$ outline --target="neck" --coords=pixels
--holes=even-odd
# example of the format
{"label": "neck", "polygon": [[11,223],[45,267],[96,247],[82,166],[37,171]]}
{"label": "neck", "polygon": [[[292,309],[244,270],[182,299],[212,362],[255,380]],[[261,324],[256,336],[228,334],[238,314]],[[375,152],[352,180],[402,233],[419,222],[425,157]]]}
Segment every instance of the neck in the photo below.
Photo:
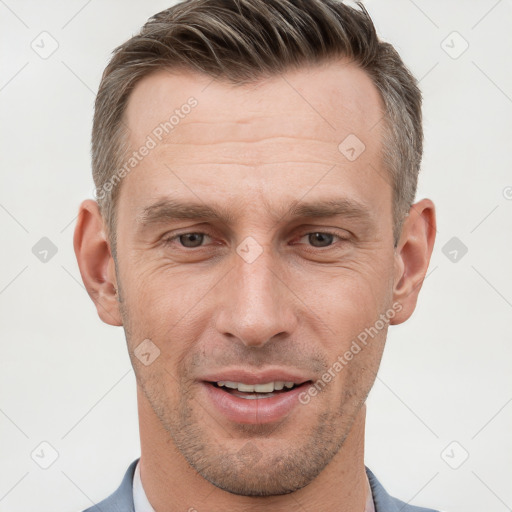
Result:
{"label": "neck", "polygon": [[364,464],[364,443],[365,405],[361,408],[348,435],[339,451],[319,475],[307,486],[290,494],[266,497],[250,497],[234,495],[216,487],[194,470],[175,446],[171,437],[157,418],[143,393],[138,388],[138,400],[141,446],[140,471],[142,484],[149,501],[156,512],[200,511],[217,512],[240,512],[245,511],[258,512],[267,510],[272,507],[273,512],[282,512],[299,509],[344,512],[364,512],[367,494],[367,482]]}

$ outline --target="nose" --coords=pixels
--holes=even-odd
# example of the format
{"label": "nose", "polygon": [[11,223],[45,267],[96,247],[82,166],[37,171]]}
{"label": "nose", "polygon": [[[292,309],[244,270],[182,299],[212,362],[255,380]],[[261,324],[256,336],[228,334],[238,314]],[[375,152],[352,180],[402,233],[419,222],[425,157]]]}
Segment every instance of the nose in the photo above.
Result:
{"label": "nose", "polygon": [[255,348],[262,347],[277,337],[283,337],[292,333],[297,326],[297,315],[295,309],[294,295],[285,280],[283,271],[275,261],[270,249],[265,248],[255,261],[249,262],[234,254],[234,268],[229,274],[227,281],[223,283],[221,293],[222,297],[218,297],[219,310],[216,319],[216,329],[225,336],[237,339],[246,346]]}

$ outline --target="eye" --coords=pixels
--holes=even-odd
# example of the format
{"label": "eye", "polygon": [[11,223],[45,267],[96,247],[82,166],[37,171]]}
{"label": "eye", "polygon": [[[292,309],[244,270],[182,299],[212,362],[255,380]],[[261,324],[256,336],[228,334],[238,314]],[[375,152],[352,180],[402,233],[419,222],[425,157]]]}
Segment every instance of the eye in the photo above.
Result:
{"label": "eye", "polygon": [[334,235],[330,233],[320,232],[313,232],[315,233],[310,233],[306,235],[308,237],[308,241],[312,246],[317,247],[326,247],[332,245],[334,239]]}
{"label": "eye", "polygon": [[192,232],[190,233],[185,233],[173,236],[166,239],[165,241],[167,244],[171,244],[177,240],[183,247],[190,248],[194,248],[202,246],[205,239],[208,235],[204,233],[196,232]]}
{"label": "eye", "polygon": [[335,233],[327,232],[311,232],[305,234],[299,238],[299,242],[305,243],[301,241],[306,239],[306,243],[313,247],[320,248],[324,247],[328,247],[338,240],[345,240]]}

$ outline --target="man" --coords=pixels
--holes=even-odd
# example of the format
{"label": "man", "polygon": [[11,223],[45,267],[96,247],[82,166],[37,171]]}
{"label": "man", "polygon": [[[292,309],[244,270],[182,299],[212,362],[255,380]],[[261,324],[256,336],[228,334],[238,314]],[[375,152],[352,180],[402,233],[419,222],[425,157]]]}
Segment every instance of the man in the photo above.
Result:
{"label": "man", "polygon": [[422,151],[421,96],[415,81],[393,48],[379,39],[364,7],[352,8],[332,0],[188,0],[152,17],[138,34],[118,48],[103,75],[96,102],[92,141],[93,169],[98,202],[88,199],[81,204],[74,243],[82,278],[103,322],[124,328],[137,383],[142,457],[131,464],[118,491],[88,511],[331,511],[423,511],[390,497],[364,463],[365,400],[375,380],[389,325],[402,323],[412,315],[436,238],[434,204],[426,198],[413,204]]}

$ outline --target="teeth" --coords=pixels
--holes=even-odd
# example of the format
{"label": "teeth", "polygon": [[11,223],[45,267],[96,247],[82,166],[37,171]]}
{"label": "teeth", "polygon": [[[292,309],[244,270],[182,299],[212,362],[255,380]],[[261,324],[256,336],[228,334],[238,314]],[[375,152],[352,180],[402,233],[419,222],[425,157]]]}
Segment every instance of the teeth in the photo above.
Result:
{"label": "teeth", "polygon": [[232,389],[236,389],[242,392],[271,393],[275,390],[281,390],[285,387],[290,390],[295,384],[292,382],[288,382],[278,381],[261,384],[252,385],[243,383],[239,383],[228,381],[220,381],[216,384],[221,387],[226,387]]}
{"label": "teeth", "polygon": [[257,392],[262,393],[266,393],[273,392],[274,390],[274,382],[269,382],[271,383],[254,385],[254,391]]}
{"label": "teeth", "polygon": [[249,385],[241,383],[238,383],[237,387],[238,391],[247,392],[254,392],[255,390],[255,386],[253,385]]}

